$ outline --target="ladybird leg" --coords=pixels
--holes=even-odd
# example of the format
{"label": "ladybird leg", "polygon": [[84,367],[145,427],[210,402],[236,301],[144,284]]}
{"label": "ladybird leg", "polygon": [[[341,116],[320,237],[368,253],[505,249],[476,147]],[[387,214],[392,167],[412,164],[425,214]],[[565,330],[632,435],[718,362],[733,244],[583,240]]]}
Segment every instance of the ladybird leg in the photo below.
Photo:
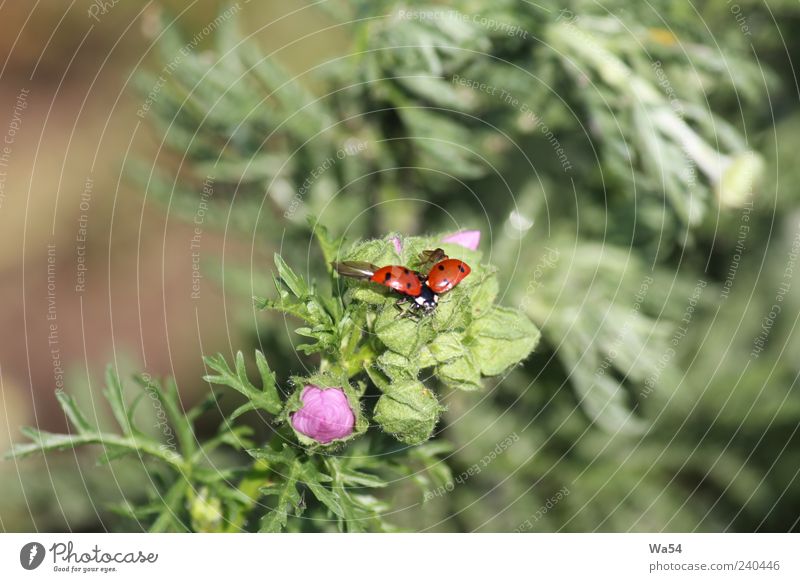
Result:
{"label": "ladybird leg", "polygon": [[394,304],[395,309],[399,312],[396,315],[395,319],[399,318],[404,317],[404,315],[407,311],[404,306],[407,301],[407,296],[400,296]]}
{"label": "ladybird leg", "polygon": [[399,313],[396,315],[395,319],[415,318],[418,315],[415,313],[414,304],[411,302],[410,307],[405,305],[410,302],[410,298],[407,296],[402,296],[396,301],[395,306]]}

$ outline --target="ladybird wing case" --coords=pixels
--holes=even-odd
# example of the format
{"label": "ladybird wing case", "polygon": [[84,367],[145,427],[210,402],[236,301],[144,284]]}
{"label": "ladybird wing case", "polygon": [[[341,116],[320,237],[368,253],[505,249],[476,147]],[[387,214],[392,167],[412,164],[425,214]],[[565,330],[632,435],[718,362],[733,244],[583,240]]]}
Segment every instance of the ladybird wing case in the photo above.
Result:
{"label": "ladybird wing case", "polygon": [[422,291],[422,281],[417,272],[411,270],[404,266],[390,265],[379,269],[370,277],[370,281],[383,285],[392,289],[399,293],[417,297]]}
{"label": "ladybird wing case", "polygon": [[470,274],[471,270],[469,266],[461,260],[448,258],[437,263],[432,267],[427,279],[427,284],[435,293],[440,294],[448,292],[457,285]]}

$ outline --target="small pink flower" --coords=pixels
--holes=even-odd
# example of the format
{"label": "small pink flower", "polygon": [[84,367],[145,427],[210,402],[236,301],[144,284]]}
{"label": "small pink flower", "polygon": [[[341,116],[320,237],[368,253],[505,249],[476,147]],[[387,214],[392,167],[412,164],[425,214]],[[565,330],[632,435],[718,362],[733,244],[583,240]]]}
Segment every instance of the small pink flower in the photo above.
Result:
{"label": "small pink flower", "polygon": [[323,444],[349,436],[353,431],[355,423],[355,416],[342,389],[338,388],[323,389],[312,385],[306,385],[301,394],[302,408],[290,416],[291,423],[295,430]]}
{"label": "small pink flower", "polygon": [[464,230],[447,236],[442,239],[443,242],[456,244],[471,250],[477,250],[480,242],[481,234],[480,230]]}
{"label": "small pink flower", "polygon": [[402,255],[402,243],[399,237],[392,237],[394,238],[390,239],[398,255]]}

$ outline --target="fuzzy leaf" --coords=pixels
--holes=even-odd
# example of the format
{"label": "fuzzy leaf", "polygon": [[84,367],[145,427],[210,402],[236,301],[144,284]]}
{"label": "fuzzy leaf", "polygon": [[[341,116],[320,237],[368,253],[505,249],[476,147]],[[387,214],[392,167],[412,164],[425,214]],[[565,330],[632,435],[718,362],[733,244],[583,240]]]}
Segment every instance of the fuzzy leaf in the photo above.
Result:
{"label": "fuzzy leaf", "polygon": [[408,317],[401,317],[396,310],[384,308],[378,316],[374,328],[376,334],[380,340],[387,348],[406,357],[412,357],[435,336],[429,319],[415,320]]}
{"label": "fuzzy leaf", "polygon": [[515,310],[499,307],[494,307],[484,316],[474,321],[470,329],[470,334],[473,338],[470,349],[481,372],[488,376],[498,375],[508,368],[522,361],[531,353],[538,343],[540,336],[539,330],[526,316]]}

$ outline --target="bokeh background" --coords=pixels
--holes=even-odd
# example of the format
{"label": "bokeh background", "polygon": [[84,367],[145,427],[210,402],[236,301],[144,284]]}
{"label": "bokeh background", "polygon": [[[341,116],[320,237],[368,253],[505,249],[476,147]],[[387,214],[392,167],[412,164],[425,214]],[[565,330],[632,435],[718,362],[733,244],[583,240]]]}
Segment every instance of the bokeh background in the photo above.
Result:
{"label": "bokeh background", "polygon": [[[254,312],[251,295],[271,293],[272,252],[279,250],[308,276],[323,275],[306,217],[314,216],[332,232],[357,237],[480,229],[485,253],[501,270],[503,303],[523,309],[542,329],[544,340],[531,359],[479,393],[450,393],[439,438],[455,445],[446,461],[455,476],[468,470],[511,435],[515,442],[478,475],[426,499],[402,481],[383,494],[404,509],[391,520],[410,531],[797,531],[800,518],[799,351],[800,266],[795,263],[800,231],[797,185],[800,116],[795,68],[800,6],[790,1],[548,3],[459,1],[454,4],[379,2],[87,2],[0,4],[0,242],[0,450],[21,439],[20,426],[67,430],[53,392],[64,387],[101,420],[110,416],[100,396],[104,367],[175,377],[187,406],[206,395],[202,355],[262,347],[281,379],[314,362],[293,350],[298,340],[284,318]],[[0,528],[4,531],[98,531],[128,528],[112,508],[147,495],[147,480],[135,463],[97,467],[91,450],[0,462]],[[257,74],[246,74],[237,56],[241,37],[267,58]],[[325,159],[349,151],[331,171],[316,172]],[[418,16],[455,8],[469,19]],[[213,200],[203,198],[203,182],[214,176]]]}

